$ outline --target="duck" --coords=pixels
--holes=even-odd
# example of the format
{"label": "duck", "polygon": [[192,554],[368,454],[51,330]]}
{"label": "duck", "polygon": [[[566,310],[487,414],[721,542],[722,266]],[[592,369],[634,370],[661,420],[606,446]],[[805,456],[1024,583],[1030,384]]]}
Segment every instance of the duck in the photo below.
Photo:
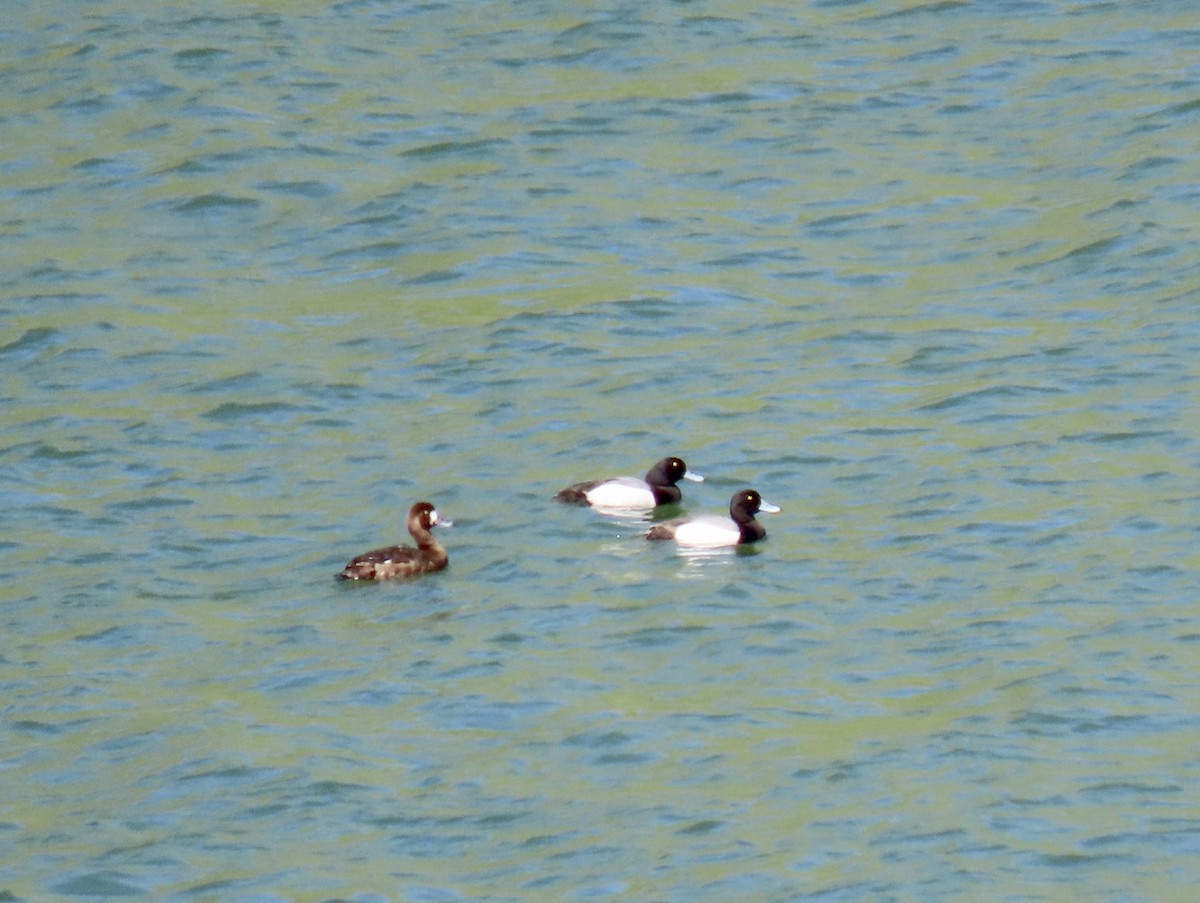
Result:
{"label": "duck", "polygon": [[340,580],[370,581],[412,577],[445,569],[448,563],[447,553],[430,531],[433,526],[451,526],[453,522],[442,519],[434,505],[426,501],[419,501],[410,508],[407,518],[407,528],[416,543],[416,547],[397,545],[372,550],[356,556],[335,577]]}
{"label": "duck", "polygon": [[744,489],[733,494],[729,507],[729,518],[714,516],[700,516],[692,518],[681,518],[654,525],[645,534],[647,540],[674,540],[679,546],[706,548],[713,548],[743,545],[760,541],[766,537],[766,529],[755,520],[755,513],[778,513],[781,509],[763,499],[755,489]]}
{"label": "duck", "polygon": [[680,503],[683,494],[676,484],[682,479],[702,483],[705,477],[689,470],[680,457],[666,457],[656,463],[646,474],[644,479],[626,476],[576,483],[558,492],[553,498],[558,501],[605,509],[650,509],[660,505]]}

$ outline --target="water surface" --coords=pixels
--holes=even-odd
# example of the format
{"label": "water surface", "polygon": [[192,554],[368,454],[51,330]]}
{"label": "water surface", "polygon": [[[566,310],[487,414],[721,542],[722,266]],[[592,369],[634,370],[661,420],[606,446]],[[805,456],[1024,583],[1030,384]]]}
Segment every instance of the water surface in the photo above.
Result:
{"label": "water surface", "polygon": [[[1200,874],[1196,664],[1197,383],[1197,18],[1188,4],[814,2],[781,8],[739,3],[232,4],[14,4],[0,33],[0,611],[4,803],[0,810],[0,890],[7,899],[324,900],[1191,900]],[[691,558],[640,538],[644,525],[550,502],[557,488],[586,478],[643,471],[668,453],[708,476],[670,514],[720,511],[746,485],[782,507],[761,550]],[[356,552],[402,538],[404,511],[423,497],[452,517],[449,571],[408,585],[343,587],[331,575]]]}

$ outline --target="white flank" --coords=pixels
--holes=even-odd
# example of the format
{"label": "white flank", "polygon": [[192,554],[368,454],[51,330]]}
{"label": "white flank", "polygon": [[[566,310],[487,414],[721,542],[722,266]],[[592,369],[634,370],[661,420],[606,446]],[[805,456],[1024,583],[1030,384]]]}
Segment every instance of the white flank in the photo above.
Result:
{"label": "white flank", "polygon": [[695,518],[680,525],[675,529],[675,540],[680,546],[699,547],[716,547],[737,545],[741,535],[739,527],[730,519],[711,516]]}
{"label": "white flank", "polygon": [[656,505],[653,493],[644,481],[630,477],[620,477],[602,483],[586,493],[589,503],[597,508],[652,508]]}

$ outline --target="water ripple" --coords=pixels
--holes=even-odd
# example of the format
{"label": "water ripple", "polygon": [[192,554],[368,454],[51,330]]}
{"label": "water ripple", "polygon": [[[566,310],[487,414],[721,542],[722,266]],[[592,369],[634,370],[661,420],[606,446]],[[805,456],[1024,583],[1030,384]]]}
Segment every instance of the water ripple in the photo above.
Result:
{"label": "water ripple", "polygon": [[[684,5],[547,10],[528,5],[378,4],[351,1],[296,15],[94,9],[85,18],[18,6],[6,26],[5,162],[1,164],[0,461],[1,686],[5,691],[7,895],[258,899],[305,887],[327,899],[506,899],[594,897],[800,899],[1030,897],[1187,898],[1196,833],[1189,755],[1199,715],[1189,684],[1199,628],[1191,611],[1197,434],[1187,414],[1195,380],[1194,32],[1161,12],[1116,5],[823,2],[743,11]],[[754,551],[690,557],[643,541],[645,522],[552,503],[555,489],[595,474],[639,473],[664,454],[680,454],[707,476],[670,515],[723,511],[732,491],[751,484],[785,508]],[[426,497],[455,516],[447,571],[415,581],[345,589],[330,576],[353,552],[405,538],[404,512]]]}

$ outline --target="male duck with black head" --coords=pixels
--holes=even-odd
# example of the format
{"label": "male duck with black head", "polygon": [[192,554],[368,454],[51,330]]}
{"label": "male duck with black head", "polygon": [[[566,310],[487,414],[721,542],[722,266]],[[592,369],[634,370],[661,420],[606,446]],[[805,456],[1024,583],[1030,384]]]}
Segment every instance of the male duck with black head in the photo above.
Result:
{"label": "male duck with black head", "polygon": [[757,512],[778,513],[780,508],[764,500],[758,492],[752,489],[744,489],[732,495],[729,510],[729,518],[714,516],[702,516],[691,518],[681,518],[654,525],[646,534],[647,540],[673,540],[681,547],[709,549],[750,544],[765,539],[766,529],[754,519]]}
{"label": "male duck with black head", "polygon": [[433,526],[451,526],[452,522],[442,519],[433,504],[423,501],[412,505],[407,518],[407,528],[416,543],[416,547],[396,545],[369,551],[353,558],[336,577],[340,580],[373,581],[412,577],[445,569],[448,563],[448,554],[430,532]]}
{"label": "male duck with black head", "polygon": [[703,476],[689,471],[684,461],[677,457],[667,457],[656,463],[647,473],[644,479],[625,476],[574,484],[558,492],[554,498],[558,501],[611,510],[638,510],[651,509],[660,505],[680,503],[683,494],[677,485],[681,479],[702,483]]}

